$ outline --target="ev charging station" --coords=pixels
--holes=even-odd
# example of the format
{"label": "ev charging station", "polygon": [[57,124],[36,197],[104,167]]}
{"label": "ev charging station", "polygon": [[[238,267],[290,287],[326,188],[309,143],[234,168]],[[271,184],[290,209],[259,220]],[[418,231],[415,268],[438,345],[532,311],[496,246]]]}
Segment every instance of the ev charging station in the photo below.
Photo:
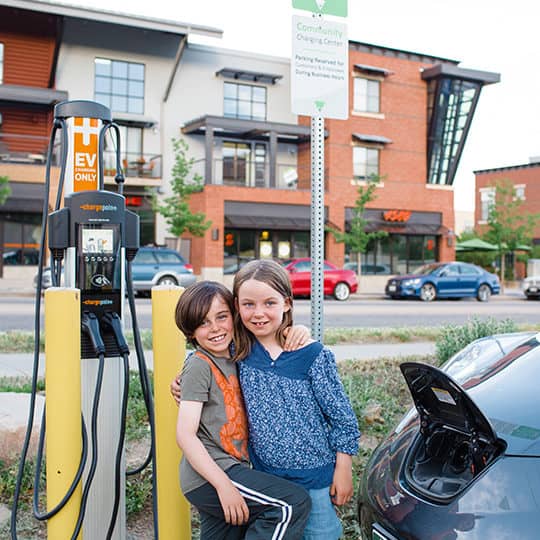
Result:
{"label": "ev charging station", "polygon": [[[177,473],[178,455],[164,450],[164,485],[158,490],[154,407],[148,375],[136,322],[130,263],[139,249],[139,217],[126,208],[122,190],[124,180],[120,163],[119,131],[107,107],[92,101],[67,101],[56,105],[47,161],[46,188],[36,303],[36,334],[39,339],[39,321],[42,271],[47,224],[51,274],[53,286],[45,291],[45,313],[46,403],[38,451],[34,491],[34,516],[40,520],[47,520],[48,539],[124,540],[126,536],[125,493],[125,476],[141,472],[151,461],[153,473],[154,539],[158,538],[157,501],[160,492],[169,523],[162,528],[184,535],[189,528],[189,512],[179,499],[178,481],[174,482]],[[124,440],[129,382],[129,348],[124,337],[124,307],[126,295],[130,306],[141,385],[148,413],[151,435],[150,451],[142,466],[126,473],[124,455]],[[104,191],[103,154],[105,136],[108,131],[116,131],[116,177],[118,193]],[[52,149],[58,129],[62,132],[60,178],[54,211],[48,214]],[[33,423],[35,391],[33,392],[27,434],[21,458],[11,522],[11,539],[17,540],[17,509],[22,475]],[[162,328],[170,328],[168,336],[161,332],[162,340],[176,346],[176,356],[185,356],[185,345],[178,335],[173,335],[172,303],[169,297],[165,319],[159,319],[159,305],[153,307]],[[46,427],[47,513],[39,513],[39,482]],[[167,445],[174,446],[174,405],[169,395],[165,397],[166,433]],[[167,385],[178,368],[172,349],[165,349],[173,361],[169,370],[161,368],[161,387]],[[39,347],[35,345],[33,387],[36,388]],[[184,520],[180,527],[172,512]],[[172,293],[177,300],[180,288]],[[176,538],[169,533],[162,538]],[[64,280],[61,288],[62,264]]]}

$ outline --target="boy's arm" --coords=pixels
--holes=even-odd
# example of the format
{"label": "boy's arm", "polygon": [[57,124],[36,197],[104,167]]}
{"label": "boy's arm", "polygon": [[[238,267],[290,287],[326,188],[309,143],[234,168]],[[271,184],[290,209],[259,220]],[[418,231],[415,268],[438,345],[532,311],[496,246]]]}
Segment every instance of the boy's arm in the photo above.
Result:
{"label": "boy's arm", "polygon": [[334,471],[333,480],[330,489],[330,494],[332,501],[335,505],[343,505],[348,503],[352,497],[354,493],[352,475],[352,456],[337,451],[336,458],[336,463]]}
{"label": "boy's arm", "polygon": [[215,462],[197,436],[203,403],[192,401],[181,401],[179,409],[176,432],[176,440],[193,469],[197,472],[215,488],[222,507],[226,522],[236,526],[247,522],[249,515],[249,511],[245,500],[226,474]]}

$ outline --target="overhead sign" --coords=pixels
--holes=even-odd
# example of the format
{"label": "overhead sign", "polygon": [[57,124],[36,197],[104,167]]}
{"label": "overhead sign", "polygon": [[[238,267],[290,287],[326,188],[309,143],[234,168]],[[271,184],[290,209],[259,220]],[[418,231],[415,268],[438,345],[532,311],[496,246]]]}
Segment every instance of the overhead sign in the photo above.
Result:
{"label": "overhead sign", "polygon": [[340,16],[343,17],[347,17],[347,8],[348,0],[293,0],[293,8],[308,11],[319,14]]}
{"label": "overhead sign", "polygon": [[348,92],[348,45],[347,26],[341,23],[293,15],[292,21],[291,97],[291,111],[295,114],[347,120],[349,107]]}

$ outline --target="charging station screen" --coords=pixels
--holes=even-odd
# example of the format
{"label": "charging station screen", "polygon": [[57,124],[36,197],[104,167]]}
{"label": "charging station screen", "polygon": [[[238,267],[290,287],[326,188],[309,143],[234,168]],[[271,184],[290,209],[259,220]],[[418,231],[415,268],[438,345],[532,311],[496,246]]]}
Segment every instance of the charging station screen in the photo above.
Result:
{"label": "charging station screen", "polygon": [[114,230],[109,228],[95,229],[82,228],[82,249],[83,253],[101,253],[112,254],[114,250]]}

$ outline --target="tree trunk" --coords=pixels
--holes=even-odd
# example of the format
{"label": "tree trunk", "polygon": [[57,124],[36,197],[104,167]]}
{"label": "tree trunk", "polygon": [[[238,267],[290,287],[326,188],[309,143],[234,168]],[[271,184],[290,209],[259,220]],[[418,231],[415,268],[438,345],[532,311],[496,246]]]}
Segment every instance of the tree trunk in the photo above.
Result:
{"label": "tree trunk", "polygon": [[500,286],[500,294],[504,293],[505,270],[505,253],[501,251],[501,263],[500,267],[501,271]]}
{"label": "tree trunk", "polygon": [[361,273],[361,253],[359,252],[356,253],[357,271],[358,281],[360,281]]}

